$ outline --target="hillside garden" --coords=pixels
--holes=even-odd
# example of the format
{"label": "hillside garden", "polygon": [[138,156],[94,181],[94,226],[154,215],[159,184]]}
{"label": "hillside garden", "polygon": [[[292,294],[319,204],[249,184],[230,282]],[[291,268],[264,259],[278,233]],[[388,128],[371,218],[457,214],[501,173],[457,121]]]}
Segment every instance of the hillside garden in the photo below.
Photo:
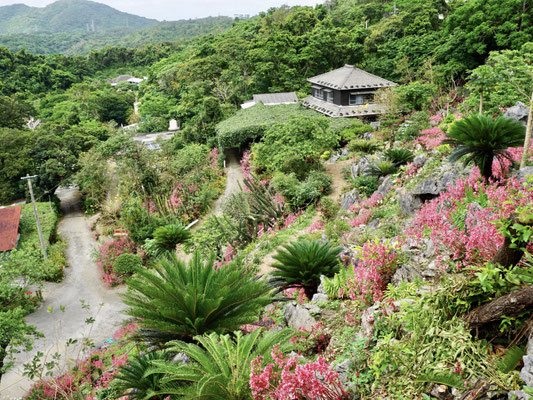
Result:
{"label": "hillside garden", "polygon": [[[177,48],[106,49],[84,58],[1,53],[7,69],[0,72],[1,111],[0,146],[1,184],[5,203],[25,194],[18,178],[38,168],[37,190],[42,197],[63,183],[77,183],[98,247],[93,256],[105,286],[123,285],[128,317],[123,328],[101,347],[80,358],[61,376],[46,376],[46,362],[35,365],[37,380],[28,399],[302,399],[526,399],[533,394],[532,352],[533,262],[531,239],[533,232],[533,148],[523,149],[525,111],[533,89],[530,5],[517,1],[426,2],[413,0],[390,2],[346,0],[310,7],[282,7],[236,23],[226,32],[197,39]],[[355,64],[403,85],[378,93],[388,111],[375,122],[327,118],[297,105],[237,107],[255,93],[295,90],[302,97],[310,91],[305,78],[346,63]],[[163,127],[170,118],[179,119],[182,129],[155,152],[137,144],[117,126],[134,120],[132,106],[137,97],[141,103],[141,117]],[[224,154],[227,147],[239,154],[243,183],[223,205],[220,216],[210,209],[225,187]],[[105,73],[135,67],[150,77],[135,91],[116,91],[101,81]],[[25,117],[38,116],[44,124],[32,132],[24,127]],[[332,169],[344,166],[342,179],[331,174]]]}

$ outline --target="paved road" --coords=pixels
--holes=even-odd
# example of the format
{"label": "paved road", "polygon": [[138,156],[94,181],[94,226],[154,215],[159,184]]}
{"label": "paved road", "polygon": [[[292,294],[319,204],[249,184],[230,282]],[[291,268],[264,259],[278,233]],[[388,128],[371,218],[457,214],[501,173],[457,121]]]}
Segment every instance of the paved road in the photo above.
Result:
{"label": "paved road", "polygon": [[232,194],[237,193],[241,190],[240,186],[244,187],[243,182],[244,177],[241,168],[240,161],[238,157],[238,149],[229,149],[226,153],[226,167],[227,181],[224,193],[217,199],[213,205],[213,215],[221,215],[222,213],[224,203],[230,198]]}
{"label": "paved road", "polygon": [[[14,369],[1,378],[0,399],[17,399],[25,394],[31,384],[28,379],[22,376],[22,364],[31,359],[37,351],[50,354],[60,352],[63,356],[63,362],[59,371],[65,370],[67,360],[79,357],[79,347],[70,347],[68,353],[65,344],[69,338],[80,339],[88,337],[98,343],[111,336],[125,317],[122,313],[124,306],[119,296],[119,292],[125,289],[114,290],[106,289],[99,277],[99,271],[90,258],[96,244],[80,209],[79,202],[79,192],[75,189],[66,188],[58,190],[64,217],[59,223],[58,232],[68,242],[67,257],[70,267],[65,270],[65,278],[60,284],[46,283],[43,292],[45,300],[40,309],[27,317],[28,323],[35,325],[46,337],[35,342],[34,351],[20,356]],[[90,311],[84,310],[79,300],[84,300],[90,307]],[[84,322],[91,315],[95,320],[91,327]],[[60,306],[66,307],[64,312],[60,311]],[[52,314],[48,311],[50,306],[53,310]]]}

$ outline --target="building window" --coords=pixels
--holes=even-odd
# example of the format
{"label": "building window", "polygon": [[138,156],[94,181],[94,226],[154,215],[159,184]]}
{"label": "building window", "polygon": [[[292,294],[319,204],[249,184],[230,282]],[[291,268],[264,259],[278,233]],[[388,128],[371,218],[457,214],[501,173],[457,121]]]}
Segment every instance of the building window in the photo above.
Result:
{"label": "building window", "polygon": [[363,95],[351,94],[350,93],[349,104],[352,105],[360,105],[364,104],[364,100]]}
{"label": "building window", "polygon": [[327,101],[333,103],[333,92],[331,91],[329,92],[327,92]]}
{"label": "building window", "polygon": [[322,89],[315,89],[315,97],[319,99],[323,99],[323,93]]}

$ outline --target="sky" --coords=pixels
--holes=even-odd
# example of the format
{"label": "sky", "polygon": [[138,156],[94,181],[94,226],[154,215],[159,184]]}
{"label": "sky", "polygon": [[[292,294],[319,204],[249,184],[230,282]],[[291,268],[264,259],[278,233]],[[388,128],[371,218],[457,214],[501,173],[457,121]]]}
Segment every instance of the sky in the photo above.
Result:
{"label": "sky", "polygon": [[[314,5],[324,1],[316,0],[92,0],[108,5],[121,11],[150,18],[154,18],[160,20],[173,20],[205,17],[222,15],[234,17],[236,14],[247,15],[245,14],[254,15],[261,11],[265,11],[272,7],[278,7],[284,4],[291,5]],[[8,5],[16,3],[22,3],[36,7],[42,7],[55,1],[53,0],[0,0],[0,6]]]}

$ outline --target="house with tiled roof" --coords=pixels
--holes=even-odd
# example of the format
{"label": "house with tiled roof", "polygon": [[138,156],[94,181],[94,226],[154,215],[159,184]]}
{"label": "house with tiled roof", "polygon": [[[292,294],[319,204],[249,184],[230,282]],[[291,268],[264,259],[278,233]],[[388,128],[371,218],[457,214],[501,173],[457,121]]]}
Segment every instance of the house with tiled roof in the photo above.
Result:
{"label": "house with tiled roof", "polygon": [[385,107],[381,104],[376,103],[374,98],[375,94],[378,89],[396,86],[397,84],[393,82],[372,74],[350,65],[346,65],[338,69],[307,79],[311,84],[312,95],[302,100],[303,106],[317,111],[331,117],[358,117],[375,116],[385,112]]}
{"label": "house with tiled roof", "polygon": [[19,206],[12,206],[8,207],[0,208],[0,253],[13,250],[16,247],[18,238],[18,232],[21,214],[22,206],[18,205]]}

